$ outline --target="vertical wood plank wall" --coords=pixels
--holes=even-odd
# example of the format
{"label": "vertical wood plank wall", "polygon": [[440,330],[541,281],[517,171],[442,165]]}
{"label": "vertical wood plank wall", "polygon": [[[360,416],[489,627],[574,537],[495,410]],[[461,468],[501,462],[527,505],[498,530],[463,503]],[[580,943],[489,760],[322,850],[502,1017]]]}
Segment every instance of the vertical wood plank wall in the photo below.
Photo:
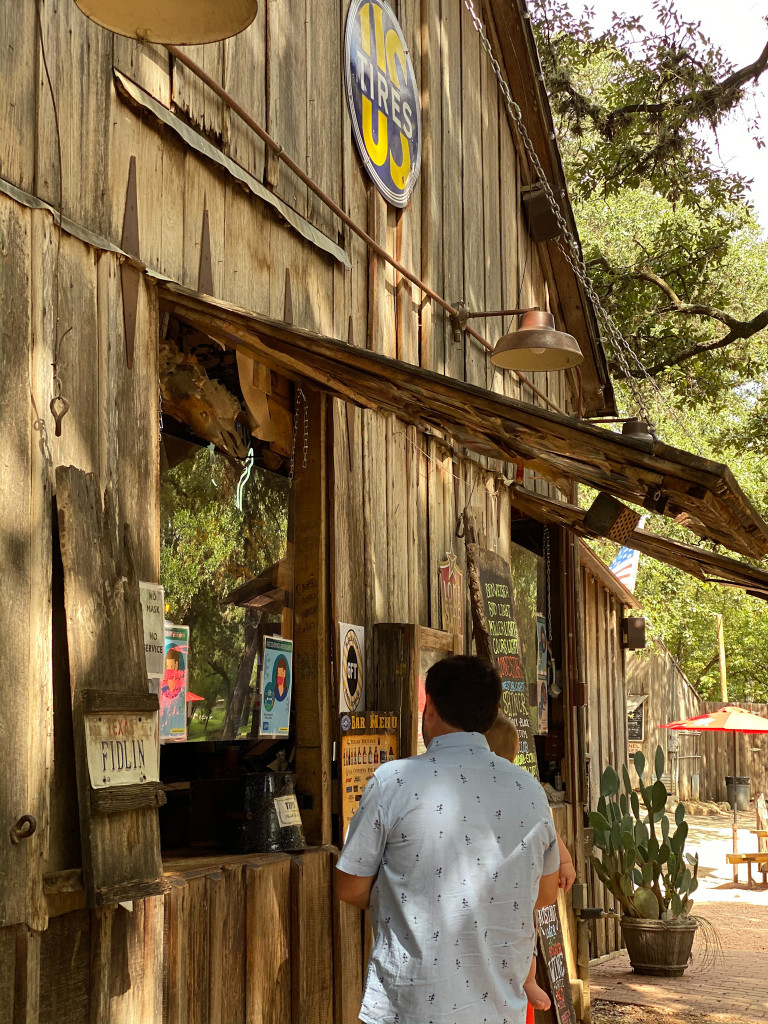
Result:
{"label": "vertical wood plank wall", "polygon": [[[610,764],[618,770],[627,760],[625,656],[619,642],[619,620],[623,613],[623,607],[617,596],[611,592],[585,567],[582,572],[584,601],[585,668],[588,697],[587,732],[589,810],[596,810],[600,794],[600,776],[603,768]],[[597,958],[622,946],[618,922],[608,917],[592,922],[590,936],[590,958]],[[588,872],[589,906],[601,906],[606,910],[614,910],[614,899],[590,868]]]}
{"label": "vertical wood plank wall", "polygon": [[[355,1020],[359,933],[350,916],[331,922],[330,853],[318,851],[304,863],[248,865],[171,881],[167,895],[120,908],[47,917],[42,874],[79,867],[79,850],[72,828],[73,766],[61,725],[69,715],[65,649],[51,637],[56,616],[52,481],[56,465],[75,464],[114,488],[120,518],[133,526],[140,578],[158,579],[159,498],[158,309],[151,277],[141,277],[133,370],[126,368],[119,258],[55,228],[51,215],[1,195],[3,463],[0,488],[3,563],[13,583],[0,599],[1,627],[15,640],[2,648],[3,727],[27,744],[1,743],[3,829],[25,812],[36,815],[36,836],[12,850],[3,870],[13,895],[4,894],[2,991],[14,993],[14,1015],[24,1020],[165,1021],[286,1020]],[[1,7],[0,173],[8,182],[62,211],[70,221],[120,246],[130,158],[136,156],[140,256],[150,269],[197,289],[204,210],[208,211],[214,296],[279,319],[284,313],[286,270],[291,274],[294,324],[532,401],[513,374],[494,371],[484,350],[469,338],[456,345],[443,312],[376,258],[291,175],[218,99],[161,48],[115,37],[84,17],[75,4],[40,0],[40,33],[33,0]],[[401,0],[396,6],[421,89],[424,147],[421,180],[406,211],[388,210],[366,176],[354,147],[343,95],[340,62],[347,0],[302,0],[296,6],[263,2],[250,29],[231,40],[193,49],[192,55],[219,80],[351,216],[450,302],[465,298],[474,308],[558,304],[557,281],[525,230],[517,193],[524,174],[513,135],[471,20],[460,4],[443,0]],[[330,592],[334,622],[410,621],[439,627],[438,563],[452,547],[464,568],[463,542],[455,536],[458,514],[471,505],[489,548],[508,552],[510,503],[496,464],[471,460],[449,440],[423,434],[395,418],[333,402],[309,445],[327,464]],[[244,167],[348,253],[351,270],[294,232],[268,205],[117,96],[112,68],[118,69]],[[335,986],[314,990],[300,974],[311,962],[295,930],[307,927],[320,945],[324,971],[334,964]],[[58,439],[49,410],[54,360],[70,407]],[[572,377],[534,378],[566,411],[575,408]],[[318,773],[330,739],[310,731],[304,774]],[[499,319],[478,324],[491,341],[511,326]],[[258,929],[265,900],[278,930],[267,936]],[[331,958],[331,937],[352,959]],[[43,67],[41,44],[50,70],[53,99]],[[327,817],[316,825],[326,839]]]}
{"label": "vertical wood plank wall", "polygon": [[[627,694],[649,694],[645,704],[645,737],[640,747],[648,762],[652,764],[657,746],[661,746],[667,756],[666,771],[671,772],[674,762],[669,752],[669,731],[659,727],[666,723],[704,714],[702,701],[664,644],[658,643],[651,652],[627,652]],[[702,799],[716,799],[705,795],[711,789],[704,785],[702,757],[702,739],[681,731],[677,733],[678,745],[678,798],[684,801],[691,798],[691,775],[698,773],[700,777],[700,794]],[[631,764],[630,775],[634,786],[638,783],[637,773]],[[731,756],[731,769],[727,774],[733,774]]]}

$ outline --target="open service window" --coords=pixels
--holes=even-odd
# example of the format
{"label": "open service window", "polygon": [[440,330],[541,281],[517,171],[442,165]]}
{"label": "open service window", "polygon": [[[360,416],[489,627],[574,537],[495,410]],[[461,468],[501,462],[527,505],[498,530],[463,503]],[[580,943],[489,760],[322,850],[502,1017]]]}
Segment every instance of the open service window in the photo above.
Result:
{"label": "open service window", "polygon": [[293,784],[295,709],[293,697],[293,571],[291,458],[293,388],[289,381],[170,319],[161,349],[161,393],[163,400],[160,481],[160,562],[165,614],[163,675],[156,681],[159,697],[160,778],[168,802],[160,810],[161,841],[164,858],[300,849],[305,844]]}

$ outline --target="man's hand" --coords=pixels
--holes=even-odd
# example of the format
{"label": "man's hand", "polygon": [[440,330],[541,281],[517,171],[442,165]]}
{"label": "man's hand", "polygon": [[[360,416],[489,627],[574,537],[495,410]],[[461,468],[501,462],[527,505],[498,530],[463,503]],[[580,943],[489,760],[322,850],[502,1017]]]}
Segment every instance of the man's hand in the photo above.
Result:
{"label": "man's hand", "polygon": [[370,901],[370,895],[376,876],[360,876],[352,875],[335,868],[335,894],[338,899],[364,910],[368,909]]}

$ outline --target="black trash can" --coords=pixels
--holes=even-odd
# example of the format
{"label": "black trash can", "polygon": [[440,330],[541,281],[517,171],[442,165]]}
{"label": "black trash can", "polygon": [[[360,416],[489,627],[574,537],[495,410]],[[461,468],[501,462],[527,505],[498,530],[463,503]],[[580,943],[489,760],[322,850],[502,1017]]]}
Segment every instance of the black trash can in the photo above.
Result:
{"label": "black trash can", "polygon": [[744,811],[749,809],[750,793],[750,777],[735,776],[737,777],[725,776],[728,803],[737,810]]}

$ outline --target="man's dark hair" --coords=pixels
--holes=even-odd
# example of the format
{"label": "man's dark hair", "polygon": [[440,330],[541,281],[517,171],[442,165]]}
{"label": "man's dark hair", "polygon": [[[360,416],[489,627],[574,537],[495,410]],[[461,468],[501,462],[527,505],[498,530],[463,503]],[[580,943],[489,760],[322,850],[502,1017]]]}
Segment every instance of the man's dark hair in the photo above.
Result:
{"label": "man's dark hair", "polygon": [[461,730],[485,733],[495,721],[501,697],[501,682],[497,671],[479,658],[474,656],[457,655],[448,657],[433,665],[427,673],[425,684],[426,693],[431,697],[438,715],[446,724]]}

